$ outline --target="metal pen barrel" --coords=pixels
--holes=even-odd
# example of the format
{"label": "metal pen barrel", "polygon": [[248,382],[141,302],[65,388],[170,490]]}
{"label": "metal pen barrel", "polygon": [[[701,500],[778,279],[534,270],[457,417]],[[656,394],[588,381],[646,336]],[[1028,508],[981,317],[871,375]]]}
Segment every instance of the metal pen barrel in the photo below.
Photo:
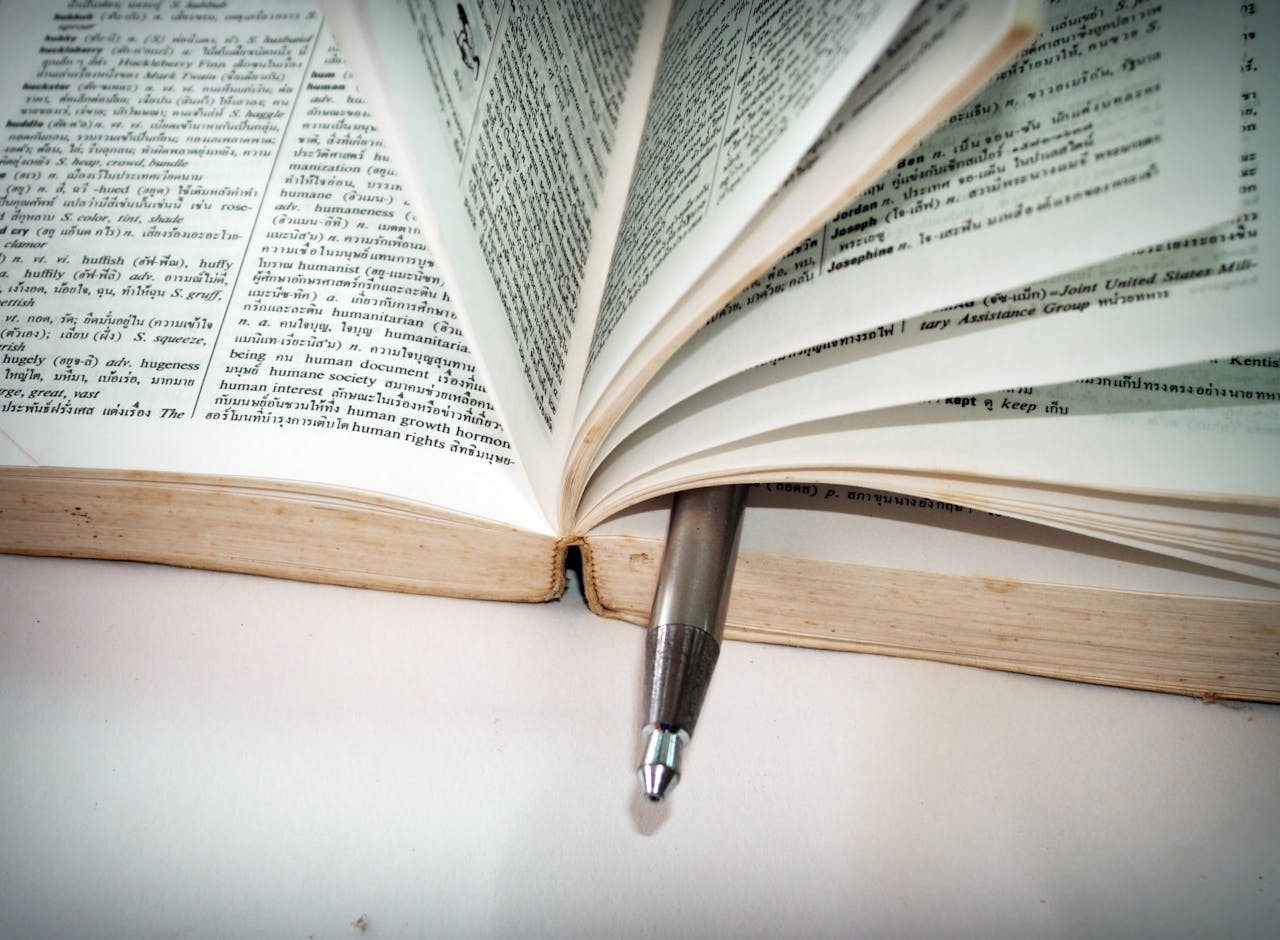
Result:
{"label": "metal pen barrel", "polygon": [[681,750],[692,735],[719,653],[730,594],[747,486],[730,484],[676,493],[646,641],[646,667],[644,689],[644,718],[645,754],[638,772],[647,799],[659,801],[679,780]]}

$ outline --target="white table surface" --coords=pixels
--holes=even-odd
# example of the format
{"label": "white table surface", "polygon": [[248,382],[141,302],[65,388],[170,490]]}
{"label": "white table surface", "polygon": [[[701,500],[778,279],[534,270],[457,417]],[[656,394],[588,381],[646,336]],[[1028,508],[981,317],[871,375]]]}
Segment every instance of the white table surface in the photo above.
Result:
{"label": "white table surface", "polygon": [[425,936],[816,937],[1273,937],[1280,920],[1280,706],[1217,704],[915,662],[728,643],[678,789],[661,809],[640,802],[634,777],[643,637],[638,628],[593,618],[576,597],[540,606],[460,602],[135,564],[0,557],[0,937],[144,938]]}

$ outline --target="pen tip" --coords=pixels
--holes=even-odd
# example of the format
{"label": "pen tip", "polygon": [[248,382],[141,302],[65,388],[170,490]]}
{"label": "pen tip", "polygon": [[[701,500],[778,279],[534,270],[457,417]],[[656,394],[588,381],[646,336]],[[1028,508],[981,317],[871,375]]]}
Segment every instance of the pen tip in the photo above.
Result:
{"label": "pen tip", "polygon": [[645,798],[651,802],[661,802],[665,795],[672,790],[678,781],[680,776],[679,772],[663,763],[645,763],[639,769],[639,776]]}

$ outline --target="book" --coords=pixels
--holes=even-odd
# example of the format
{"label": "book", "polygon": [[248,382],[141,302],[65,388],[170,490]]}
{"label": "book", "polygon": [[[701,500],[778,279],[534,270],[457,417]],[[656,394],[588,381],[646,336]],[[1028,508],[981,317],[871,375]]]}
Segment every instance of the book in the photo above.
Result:
{"label": "book", "polygon": [[1274,154],[1275,13],[1268,3],[1211,11],[1196,3],[923,3],[615,2],[544,5],[193,2],[160,5],[74,1],[0,7],[0,112],[0,550],[131,559],[403,591],[519,601],[551,600],[564,590],[566,553],[579,549],[588,599],[600,614],[644,621],[662,546],[665,493],[721,481],[753,482],[726,634],[738,638],[907,656],[1196,695],[1280,700],[1280,320],[1274,313]]}

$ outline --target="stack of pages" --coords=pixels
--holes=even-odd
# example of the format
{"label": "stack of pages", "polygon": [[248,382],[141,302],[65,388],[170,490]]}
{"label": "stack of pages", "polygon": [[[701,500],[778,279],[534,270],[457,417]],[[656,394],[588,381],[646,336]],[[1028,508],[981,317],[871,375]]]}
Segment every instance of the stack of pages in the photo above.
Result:
{"label": "stack of pages", "polygon": [[564,588],[565,551],[581,548],[588,598],[599,612],[640,621],[647,615],[665,524],[666,493],[730,480],[752,482],[728,636],[910,656],[1193,694],[1280,700],[1280,374],[1275,173],[1280,26],[1274,4],[1024,2],[569,2],[557,4],[224,2],[139,11],[127,5],[13,2],[0,9],[0,551],[134,559],[407,591],[514,600],[552,599]]}

